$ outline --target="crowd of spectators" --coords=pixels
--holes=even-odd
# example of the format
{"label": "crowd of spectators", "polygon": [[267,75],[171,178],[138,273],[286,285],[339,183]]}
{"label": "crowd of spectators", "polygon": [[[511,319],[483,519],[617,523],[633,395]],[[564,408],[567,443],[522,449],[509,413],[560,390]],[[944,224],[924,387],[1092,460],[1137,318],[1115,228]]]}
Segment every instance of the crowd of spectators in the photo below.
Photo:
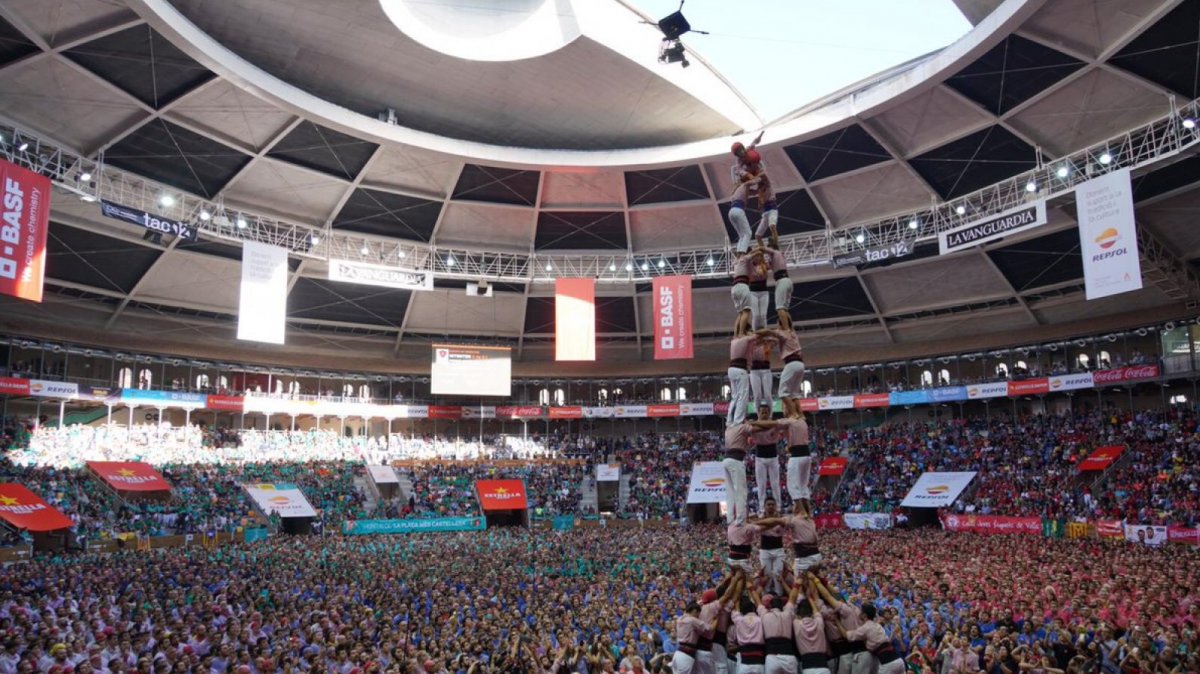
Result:
{"label": "crowd of spectators", "polygon": [[[673,620],[722,576],[721,527],[655,529],[632,527],[552,532],[507,529],[455,534],[421,534],[393,537],[277,537],[265,542],[210,549],[199,547],[36,560],[0,570],[0,619],[5,627],[0,665],[12,671],[53,674],[193,671],[221,674],[414,672],[455,673],[664,671],[676,647]],[[1200,553],[1185,547],[1155,550],[1123,542],[1048,540],[1031,547],[1013,545],[1011,538],[925,532],[829,532],[822,537],[823,575],[834,591],[853,604],[874,604],[888,638],[916,672],[966,674],[1191,672],[1200,668]]]}

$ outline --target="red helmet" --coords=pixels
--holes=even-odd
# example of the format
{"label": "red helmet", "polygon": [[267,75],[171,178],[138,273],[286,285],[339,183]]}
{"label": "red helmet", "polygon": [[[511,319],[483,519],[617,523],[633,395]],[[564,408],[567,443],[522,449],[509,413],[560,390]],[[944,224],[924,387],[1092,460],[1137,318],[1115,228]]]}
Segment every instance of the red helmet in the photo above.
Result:
{"label": "red helmet", "polygon": [[740,153],[745,150],[745,146],[740,142],[734,142],[731,147],[731,153],[736,156],[740,156]]}
{"label": "red helmet", "polygon": [[747,151],[743,157],[744,164],[754,165],[760,163],[762,159],[760,154],[756,150],[752,149]]}

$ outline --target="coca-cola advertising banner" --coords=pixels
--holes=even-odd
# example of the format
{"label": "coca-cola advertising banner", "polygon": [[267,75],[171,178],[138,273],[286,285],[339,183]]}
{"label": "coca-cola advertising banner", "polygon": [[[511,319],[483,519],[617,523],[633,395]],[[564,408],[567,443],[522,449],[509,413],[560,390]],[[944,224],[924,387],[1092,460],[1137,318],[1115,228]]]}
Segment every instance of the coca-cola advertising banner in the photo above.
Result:
{"label": "coca-cola advertising banner", "polygon": [[1151,379],[1160,376],[1160,367],[1156,364],[1130,366],[1107,370],[1096,371],[1091,375],[1095,385],[1113,384],[1145,379]]}
{"label": "coca-cola advertising banner", "polygon": [[713,404],[713,414],[722,416],[727,415],[729,407],[729,402],[717,402]]}
{"label": "coca-cola advertising banner", "polygon": [[543,414],[543,408],[539,406],[496,406],[496,414],[497,418],[540,418]]}
{"label": "coca-cola advertising banner", "polygon": [[0,190],[4,191],[0,203],[0,293],[35,302],[42,301],[51,186],[51,180],[4,160],[0,160]]}
{"label": "coca-cola advertising banner", "polygon": [[1042,521],[1040,517],[1015,517],[961,514],[951,514],[943,517],[941,522],[945,531],[968,532],[987,534],[1025,534],[1042,535]]}
{"label": "coca-cola advertising banner", "polygon": [[691,302],[691,278],[687,276],[666,276],[654,278],[652,284],[652,301],[654,328],[654,360],[681,359],[689,359],[693,357],[692,321]]}

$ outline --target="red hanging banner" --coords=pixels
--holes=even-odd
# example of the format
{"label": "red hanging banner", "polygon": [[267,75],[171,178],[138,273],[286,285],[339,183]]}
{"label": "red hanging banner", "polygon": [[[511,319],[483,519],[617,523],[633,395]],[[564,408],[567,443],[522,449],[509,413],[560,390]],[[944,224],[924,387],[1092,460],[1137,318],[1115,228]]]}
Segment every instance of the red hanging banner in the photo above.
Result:
{"label": "red hanging banner", "polygon": [[26,170],[5,160],[0,160],[0,191],[4,192],[0,200],[0,293],[36,302],[42,302],[46,241],[50,209],[51,182],[48,178]]}
{"label": "red hanging banner", "polygon": [[654,326],[655,360],[680,359],[688,359],[693,358],[691,277],[687,276],[666,276],[654,278],[652,284],[652,306]]}

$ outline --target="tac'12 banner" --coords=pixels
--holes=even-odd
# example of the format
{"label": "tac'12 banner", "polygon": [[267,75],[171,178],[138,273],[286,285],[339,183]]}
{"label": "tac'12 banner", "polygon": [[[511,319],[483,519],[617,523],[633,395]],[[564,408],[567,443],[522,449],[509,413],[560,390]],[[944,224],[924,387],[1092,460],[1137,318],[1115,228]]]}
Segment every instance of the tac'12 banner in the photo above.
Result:
{"label": "tac'12 banner", "polygon": [[682,359],[689,359],[693,357],[693,344],[691,299],[691,276],[665,276],[652,279],[652,299],[655,345],[655,360]]}

